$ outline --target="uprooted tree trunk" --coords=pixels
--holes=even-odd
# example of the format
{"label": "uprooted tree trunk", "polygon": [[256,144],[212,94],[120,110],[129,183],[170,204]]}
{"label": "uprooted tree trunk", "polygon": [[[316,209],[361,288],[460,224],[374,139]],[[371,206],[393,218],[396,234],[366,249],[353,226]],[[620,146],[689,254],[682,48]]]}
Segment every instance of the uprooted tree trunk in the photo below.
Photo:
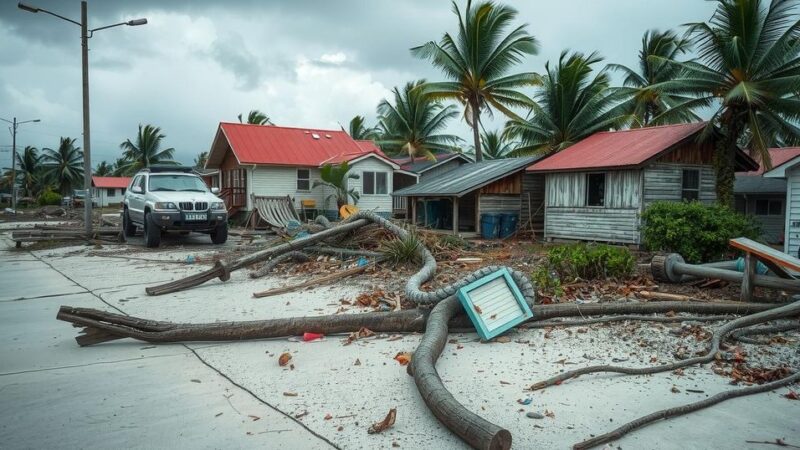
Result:
{"label": "uprooted tree trunk", "polygon": [[[75,338],[79,345],[85,346],[123,338],[132,338],[149,342],[228,341],[296,336],[308,332],[327,334],[349,333],[365,327],[377,332],[424,332],[429,310],[415,309],[392,312],[378,312],[233,322],[222,322],[195,324],[155,321],[111,313],[95,309],[62,306],[56,318],[84,328],[84,334]],[[716,303],[682,302],[632,303],[566,304],[534,305],[534,321],[565,317],[629,314],[687,313],[698,314],[749,314],[776,308],[781,305],[760,303]],[[464,314],[454,317],[449,324],[450,329],[475,329]]]}

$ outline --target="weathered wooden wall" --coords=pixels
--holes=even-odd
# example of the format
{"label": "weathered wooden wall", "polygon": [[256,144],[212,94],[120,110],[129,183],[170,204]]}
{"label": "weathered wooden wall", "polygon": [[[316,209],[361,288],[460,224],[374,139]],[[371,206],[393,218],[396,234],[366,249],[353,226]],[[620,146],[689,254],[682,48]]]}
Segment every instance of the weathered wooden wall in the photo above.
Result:
{"label": "weathered wooden wall", "polygon": [[586,207],[586,184],[587,172],[549,174],[546,176],[547,194],[544,228],[546,239],[568,239],[638,244],[640,240],[639,226],[640,222],[641,188],[641,170],[636,170],[606,171],[605,194],[605,205],[601,207]]}
{"label": "weathered wooden wall", "polygon": [[500,179],[480,189],[480,194],[520,194],[522,190],[522,173],[520,172]]}
{"label": "weathered wooden wall", "polygon": [[488,213],[518,212],[520,211],[521,203],[520,195],[495,195],[483,194],[479,196],[479,206],[481,214]]}
{"label": "weathered wooden wall", "polygon": [[664,164],[660,163],[649,166],[644,169],[644,203],[645,207],[656,201],[682,201],[682,169],[700,169],[699,201],[708,204],[716,202],[714,169],[710,166],[699,166],[684,164]]}
{"label": "weathered wooden wall", "polygon": [[522,179],[522,187],[520,217],[520,227],[524,227],[528,231],[533,230],[539,239],[541,235],[544,229],[545,207],[545,175],[541,174],[525,173]]}
{"label": "weathered wooden wall", "polygon": [[677,147],[658,158],[656,163],[701,165],[712,165],[714,152],[713,145],[707,144],[699,145],[694,142],[688,142]]}
{"label": "weathered wooden wall", "polygon": [[[737,194],[737,204],[742,200],[746,206],[746,210],[740,212],[745,213],[753,217],[755,221],[759,224],[762,238],[767,242],[773,244],[783,242],[784,236],[786,217],[786,194],[753,194],[741,195]],[[771,215],[756,215],[756,200],[772,200],[781,202],[781,214]]]}

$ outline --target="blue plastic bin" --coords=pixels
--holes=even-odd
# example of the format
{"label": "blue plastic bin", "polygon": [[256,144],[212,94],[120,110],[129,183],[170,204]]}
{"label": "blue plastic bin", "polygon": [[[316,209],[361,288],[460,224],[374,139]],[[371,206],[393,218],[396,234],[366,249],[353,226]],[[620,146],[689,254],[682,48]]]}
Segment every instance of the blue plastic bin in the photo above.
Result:
{"label": "blue plastic bin", "polygon": [[490,214],[481,214],[481,235],[483,239],[494,239],[498,238],[500,230],[500,216],[497,214]]}
{"label": "blue plastic bin", "polygon": [[517,230],[518,224],[518,220],[519,216],[515,213],[505,213],[500,215],[499,238],[506,238],[512,236]]}

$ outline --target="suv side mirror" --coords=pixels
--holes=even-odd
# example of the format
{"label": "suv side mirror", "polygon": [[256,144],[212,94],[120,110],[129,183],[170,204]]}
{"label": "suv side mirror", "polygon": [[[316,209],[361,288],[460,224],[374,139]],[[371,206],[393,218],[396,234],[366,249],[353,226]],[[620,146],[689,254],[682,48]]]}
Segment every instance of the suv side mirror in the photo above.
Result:
{"label": "suv side mirror", "polygon": [[210,191],[211,191],[211,193],[216,195],[217,194],[221,191],[220,190],[218,187],[212,187]]}
{"label": "suv side mirror", "polygon": [[138,186],[132,186],[131,189],[130,189],[132,193],[138,194],[142,194],[143,192],[142,188],[141,187],[137,185]]}

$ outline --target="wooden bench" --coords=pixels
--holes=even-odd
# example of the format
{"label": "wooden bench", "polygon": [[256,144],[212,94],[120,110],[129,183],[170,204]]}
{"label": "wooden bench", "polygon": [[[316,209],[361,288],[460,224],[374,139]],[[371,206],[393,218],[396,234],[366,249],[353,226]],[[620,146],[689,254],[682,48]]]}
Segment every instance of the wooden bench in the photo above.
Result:
{"label": "wooden bench", "polygon": [[797,279],[790,271],[797,273],[800,272],[800,259],[794,257],[768,246],[759,243],[747,238],[736,238],[729,241],[731,246],[745,253],[744,259],[745,261],[740,299],[747,302],[751,301],[753,292],[757,261],[761,261],[766,266],[776,275],[782,278],[789,279]]}

